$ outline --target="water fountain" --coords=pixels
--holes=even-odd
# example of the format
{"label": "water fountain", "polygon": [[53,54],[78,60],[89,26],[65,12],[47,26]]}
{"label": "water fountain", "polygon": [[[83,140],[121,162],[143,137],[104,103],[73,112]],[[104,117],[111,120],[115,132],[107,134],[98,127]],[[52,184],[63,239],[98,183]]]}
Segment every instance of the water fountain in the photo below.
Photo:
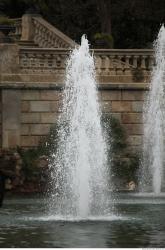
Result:
{"label": "water fountain", "polygon": [[58,132],[59,140],[57,152],[53,156],[52,187],[53,187],[50,206],[51,213],[64,220],[71,219],[87,219],[95,217],[107,216],[110,212],[110,197],[108,193],[109,183],[109,167],[107,167],[107,158],[106,156],[107,148],[101,125],[99,104],[97,95],[95,75],[94,59],[89,50],[88,40],[83,35],[82,37],[80,47],[73,50],[67,63],[65,87],[63,97],[63,105],[61,114],[58,123],[60,128]]}
{"label": "water fountain", "polygon": [[141,186],[141,191],[145,192],[148,191],[152,192],[156,195],[160,194],[162,190],[162,182],[164,162],[164,152],[165,146],[164,142],[165,132],[165,95],[164,91],[165,85],[165,28],[163,24],[159,32],[158,37],[154,45],[155,51],[156,64],[153,70],[151,83],[150,88],[144,107],[144,116],[143,114],[144,122],[144,135],[143,152],[142,167]]}

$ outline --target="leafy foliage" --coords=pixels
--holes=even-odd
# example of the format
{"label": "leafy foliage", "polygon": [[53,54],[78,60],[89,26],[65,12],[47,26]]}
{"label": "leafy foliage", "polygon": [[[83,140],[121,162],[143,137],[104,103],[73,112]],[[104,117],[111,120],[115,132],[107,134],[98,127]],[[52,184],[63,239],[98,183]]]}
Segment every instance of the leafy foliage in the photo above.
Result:
{"label": "leafy foliage", "polygon": [[20,17],[30,8],[36,9],[36,11],[41,13],[47,20],[69,36],[77,42],[79,42],[82,34],[87,34],[89,41],[93,41],[94,34],[99,33],[106,33],[113,36],[115,48],[152,48],[152,43],[156,37],[161,23],[165,23],[165,4],[164,0],[145,0],[141,1],[137,0],[78,0],[52,0],[0,0],[0,11],[1,11],[8,16],[13,17]]}
{"label": "leafy foliage", "polygon": [[[126,183],[133,180],[134,182],[137,179],[136,174],[138,169],[139,163],[139,156],[130,152],[129,151],[126,139],[126,135],[124,130],[120,123],[120,121],[113,117],[108,114],[103,114],[102,119],[103,128],[107,137],[107,145],[111,144],[112,146],[108,148],[108,153],[109,165],[111,162],[111,173],[114,179],[114,183],[116,178],[120,178],[124,180]],[[112,162],[111,160],[112,157]]]}
{"label": "leafy foliage", "polygon": [[15,23],[7,17],[5,16],[0,16],[0,25],[11,25]]}

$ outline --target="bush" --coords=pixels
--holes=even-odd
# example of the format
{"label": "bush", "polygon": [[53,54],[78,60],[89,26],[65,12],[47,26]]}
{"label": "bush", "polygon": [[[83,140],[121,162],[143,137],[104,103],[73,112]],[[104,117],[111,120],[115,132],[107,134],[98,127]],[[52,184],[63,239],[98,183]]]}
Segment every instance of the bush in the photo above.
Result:
{"label": "bush", "polygon": [[112,49],[114,46],[114,41],[112,35],[105,33],[96,33],[93,38],[94,42],[94,45],[95,43],[96,47],[101,48]]}
{"label": "bush", "polygon": [[14,25],[14,23],[12,19],[11,21],[8,17],[4,16],[0,16],[0,25]]}
{"label": "bush", "polygon": [[126,135],[124,129],[121,125],[119,120],[108,114],[104,114],[102,117],[102,122],[104,131],[106,135],[108,148],[108,161],[110,165],[111,163],[111,172],[112,182],[113,180],[114,184],[116,179],[122,179],[124,183],[127,183],[133,180],[135,183],[137,179],[137,172],[139,164],[139,159],[138,155],[131,152],[129,152],[128,145],[126,139]]}

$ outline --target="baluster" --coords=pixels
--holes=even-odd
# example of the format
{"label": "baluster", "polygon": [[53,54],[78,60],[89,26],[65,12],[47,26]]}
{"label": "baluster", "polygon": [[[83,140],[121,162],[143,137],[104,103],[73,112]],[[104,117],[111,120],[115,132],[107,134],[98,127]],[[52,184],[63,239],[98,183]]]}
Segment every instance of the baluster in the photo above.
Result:
{"label": "baluster", "polygon": [[123,74],[123,70],[122,61],[121,60],[122,56],[118,55],[117,56],[117,60],[116,71],[117,75],[119,75]]}
{"label": "baluster", "polygon": [[141,57],[141,69],[146,70],[146,60],[147,56],[143,55]]}
{"label": "baluster", "polygon": [[105,68],[105,72],[104,70],[105,74],[105,75],[109,75],[109,57],[107,56],[105,56],[104,60]]}
{"label": "baluster", "polygon": [[126,74],[127,74],[131,72],[130,61],[131,56],[130,55],[126,55],[125,58],[125,65],[124,70]]}
{"label": "baluster", "polygon": [[116,73],[114,65],[114,57],[115,56],[111,55],[109,57],[109,70],[111,75],[115,75]]}
{"label": "baluster", "polygon": [[96,55],[95,58],[95,63],[96,67],[95,65],[97,75],[100,75],[101,73],[101,68],[102,60],[100,55]]}
{"label": "baluster", "polygon": [[136,68],[138,67],[138,60],[139,56],[135,55],[133,55],[133,67]]}
{"label": "baluster", "polygon": [[102,55],[99,57],[101,57],[101,61],[102,61],[101,66],[100,70],[101,68],[101,75],[104,75],[105,74],[106,64],[106,56]]}
{"label": "baluster", "polygon": [[149,56],[148,61],[149,59],[148,68],[150,70],[152,70],[154,63],[154,57],[153,56]]}

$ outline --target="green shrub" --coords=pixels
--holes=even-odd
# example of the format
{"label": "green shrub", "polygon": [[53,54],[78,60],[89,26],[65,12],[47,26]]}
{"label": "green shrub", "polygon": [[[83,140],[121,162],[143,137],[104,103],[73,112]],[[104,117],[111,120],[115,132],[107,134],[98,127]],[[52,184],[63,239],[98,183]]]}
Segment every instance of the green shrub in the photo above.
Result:
{"label": "green shrub", "polygon": [[13,20],[12,20],[5,16],[0,16],[0,25],[14,25],[14,24]]}
{"label": "green shrub", "polygon": [[107,33],[96,33],[93,37],[93,38],[95,45],[100,47],[101,49],[101,47],[109,49],[109,48],[113,48],[114,46],[114,41],[113,36]]}
{"label": "green shrub", "polygon": [[111,163],[111,174],[113,178],[112,179],[118,178],[122,179],[126,182],[132,181],[132,180],[136,182],[137,178],[137,172],[139,164],[139,157],[138,155],[133,153],[134,152],[129,152],[128,145],[126,140],[126,136],[124,128],[121,125],[119,120],[108,114],[103,114],[102,116],[102,120],[103,128],[105,132],[107,140],[108,150],[108,161],[110,165]]}

